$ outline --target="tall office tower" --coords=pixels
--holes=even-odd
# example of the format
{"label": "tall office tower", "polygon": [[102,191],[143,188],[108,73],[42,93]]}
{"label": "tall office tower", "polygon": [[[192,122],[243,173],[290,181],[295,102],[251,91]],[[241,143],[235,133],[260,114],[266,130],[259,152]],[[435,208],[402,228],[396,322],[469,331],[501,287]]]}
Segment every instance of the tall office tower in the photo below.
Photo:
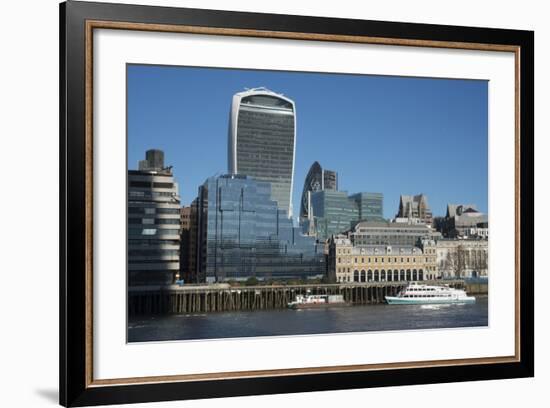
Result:
{"label": "tall office tower", "polygon": [[292,214],[292,197],[295,148],[296,144],[296,115],[294,102],[288,98],[264,88],[255,88],[238,93],[233,96],[230,114],[228,138],[228,170],[230,174],[240,174],[250,176],[257,180],[271,183],[271,198],[276,201],[279,208],[285,210],[290,218]]}
{"label": "tall office tower", "polygon": [[401,195],[400,200],[399,209],[396,218],[404,218],[413,219],[415,218],[420,220],[426,224],[431,226],[433,219],[432,212],[428,204],[427,196],[423,194],[422,194],[412,196],[408,195]]}
{"label": "tall office tower", "polygon": [[311,202],[310,198],[312,193],[323,190],[338,191],[337,174],[335,171],[322,169],[321,165],[316,160],[312,165],[305,179],[301,200],[300,215],[300,220],[304,222],[314,215],[310,213]]}
{"label": "tall office tower", "polygon": [[171,168],[163,168],[163,163],[157,159],[163,156],[162,151],[160,156],[148,156],[153,161],[145,160],[140,162],[140,170],[128,170],[128,199],[127,203],[128,231],[128,286],[151,285],[166,285],[171,284],[179,277],[180,263],[179,255],[180,247],[180,200],[178,194],[178,186],[174,179]]}
{"label": "tall office tower", "polygon": [[326,190],[338,190],[338,173],[334,171],[324,169],[323,172],[323,189]]}

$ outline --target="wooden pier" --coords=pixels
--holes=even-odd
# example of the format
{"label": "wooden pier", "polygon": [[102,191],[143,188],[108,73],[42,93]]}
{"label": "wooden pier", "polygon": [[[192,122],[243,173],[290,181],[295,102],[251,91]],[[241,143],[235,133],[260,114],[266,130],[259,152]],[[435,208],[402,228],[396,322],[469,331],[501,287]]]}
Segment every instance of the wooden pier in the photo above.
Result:
{"label": "wooden pier", "polygon": [[[194,285],[158,287],[139,287],[131,288],[128,293],[128,312],[130,316],[164,314],[186,314],[231,311],[248,311],[286,308],[288,303],[294,300],[297,294],[308,294],[343,295],[345,301],[355,305],[362,305],[383,303],[386,296],[394,296],[409,282],[403,281],[397,282],[382,282],[330,284],[254,286],[231,287],[227,285]],[[469,289],[463,280],[444,281],[452,287]],[[476,284],[475,293],[483,293],[483,289],[480,284]],[[426,284],[441,284],[441,281],[422,281]]]}

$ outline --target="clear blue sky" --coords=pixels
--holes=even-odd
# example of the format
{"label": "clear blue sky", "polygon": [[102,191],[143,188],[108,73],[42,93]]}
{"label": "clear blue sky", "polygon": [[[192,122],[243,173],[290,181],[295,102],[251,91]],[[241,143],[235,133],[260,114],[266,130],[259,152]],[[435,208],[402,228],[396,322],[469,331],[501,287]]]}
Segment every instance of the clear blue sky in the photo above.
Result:
{"label": "clear blue sky", "polygon": [[172,165],[179,185],[183,205],[188,205],[197,194],[198,187],[208,176],[227,172],[227,137],[229,112],[232,95],[247,88],[265,86],[296,101],[297,135],[293,199],[295,217],[298,213],[303,183],[310,166],[316,159],[325,168],[338,171],[340,189],[353,193],[363,191],[384,193],[384,216],[393,218],[398,208],[400,194],[426,193],[434,215],[444,215],[447,203],[475,203],[482,212],[487,212],[488,178],[488,85],[487,81],[435,79],[335,74],[134,65],[128,65],[128,165],[133,170],[149,148],[165,150],[165,165]]}

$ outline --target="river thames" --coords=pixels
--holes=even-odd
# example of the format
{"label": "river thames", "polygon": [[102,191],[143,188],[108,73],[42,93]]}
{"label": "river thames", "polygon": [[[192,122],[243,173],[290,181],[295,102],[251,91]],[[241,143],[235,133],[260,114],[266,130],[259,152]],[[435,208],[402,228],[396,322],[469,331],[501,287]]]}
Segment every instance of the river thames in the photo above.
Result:
{"label": "river thames", "polygon": [[396,330],[477,327],[488,325],[488,296],[478,296],[475,304],[423,305],[389,305],[385,304],[314,309],[290,310],[291,309],[255,311],[206,313],[187,315],[177,315],[142,317],[130,319],[128,326],[128,342],[135,342],[208,339],[265,336],[316,334]]}

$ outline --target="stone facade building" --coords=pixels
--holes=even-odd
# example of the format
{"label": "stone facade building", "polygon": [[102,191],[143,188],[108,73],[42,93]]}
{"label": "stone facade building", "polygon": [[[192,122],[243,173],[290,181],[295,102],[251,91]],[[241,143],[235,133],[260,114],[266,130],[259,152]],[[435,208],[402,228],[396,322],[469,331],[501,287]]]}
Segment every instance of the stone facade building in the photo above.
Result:
{"label": "stone facade building", "polygon": [[476,206],[472,204],[448,204],[446,214],[439,224],[439,228],[443,235],[448,238],[488,238],[488,219],[487,215],[477,210]]}
{"label": "stone facade building", "polygon": [[439,272],[443,278],[476,278],[488,276],[488,239],[439,239],[436,244],[436,255],[437,267]]}
{"label": "stone facade building", "polygon": [[423,194],[422,194],[412,196],[408,195],[401,195],[400,200],[398,212],[396,215],[396,218],[420,219],[423,222],[428,225],[432,225],[433,217],[432,212],[428,204],[427,196]]}
{"label": "stone facade building", "polygon": [[399,245],[394,246],[388,245],[369,245],[357,248],[347,236],[342,236],[333,237],[329,240],[328,269],[329,280],[339,283],[349,282],[418,281],[437,278],[436,257],[436,246],[435,241],[428,239],[420,240],[419,246]]}

